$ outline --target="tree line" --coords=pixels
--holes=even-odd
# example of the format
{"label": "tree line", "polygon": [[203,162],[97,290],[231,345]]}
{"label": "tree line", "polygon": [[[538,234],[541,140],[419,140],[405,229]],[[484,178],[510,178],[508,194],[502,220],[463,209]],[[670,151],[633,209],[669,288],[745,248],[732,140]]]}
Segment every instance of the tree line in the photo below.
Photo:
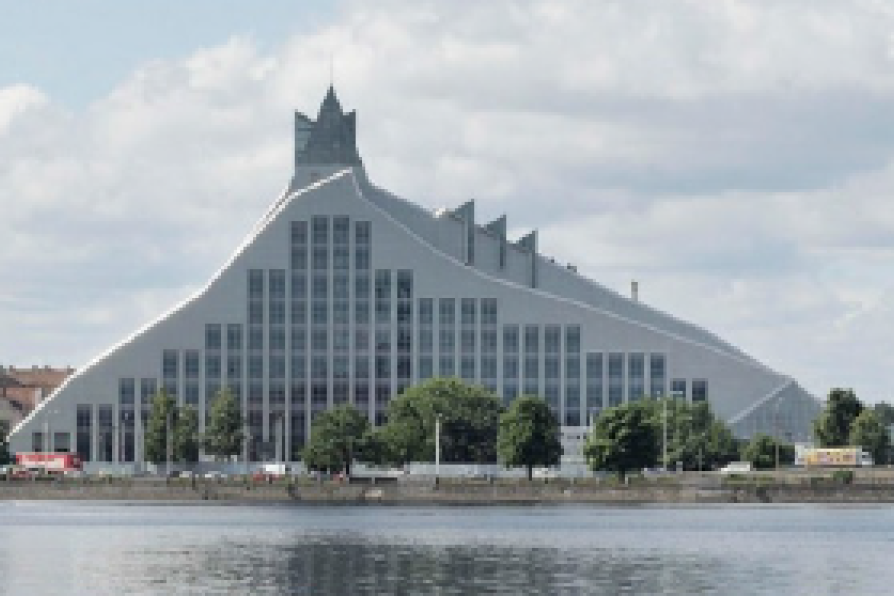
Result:
{"label": "tree line", "polygon": [[[313,421],[310,438],[300,455],[309,470],[350,471],[352,461],[394,466],[435,460],[436,424],[440,427],[440,456],[443,463],[502,464],[509,467],[525,467],[530,478],[535,467],[557,466],[562,455],[559,420],[542,398],[522,395],[505,408],[495,393],[455,378],[435,378],[405,390],[388,404],[385,424],[373,428],[366,414],[347,404],[319,413]],[[758,470],[794,463],[794,446],[764,434],[757,434],[748,443],[737,440],[727,425],[716,417],[707,403],[645,398],[600,411],[584,443],[584,456],[591,469],[612,472],[622,476],[632,471],[663,466],[691,470],[711,470],[738,459],[750,461]],[[162,390],[154,397],[146,432],[146,459],[156,463],[166,462],[169,430],[174,463],[197,462],[200,448],[219,459],[240,454],[244,445],[243,422],[238,402],[226,387],[213,400],[205,433],[199,436],[197,410],[188,406],[177,406],[172,397]],[[832,389],[822,414],[814,422],[814,433],[820,446],[859,445],[871,452],[876,463],[887,463],[890,453],[887,425],[894,424],[894,408],[885,403],[866,408],[849,389]]]}

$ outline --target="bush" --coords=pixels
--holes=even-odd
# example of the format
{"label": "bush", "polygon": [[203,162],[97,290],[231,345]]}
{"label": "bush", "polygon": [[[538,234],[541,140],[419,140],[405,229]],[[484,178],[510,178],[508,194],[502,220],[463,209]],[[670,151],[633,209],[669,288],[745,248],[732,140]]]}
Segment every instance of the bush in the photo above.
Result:
{"label": "bush", "polygon": [[852,470],[837,470],[833,472],[832,477],[833,482],[840,484],[847,485],[853,484],[854,479],[855,475]]}

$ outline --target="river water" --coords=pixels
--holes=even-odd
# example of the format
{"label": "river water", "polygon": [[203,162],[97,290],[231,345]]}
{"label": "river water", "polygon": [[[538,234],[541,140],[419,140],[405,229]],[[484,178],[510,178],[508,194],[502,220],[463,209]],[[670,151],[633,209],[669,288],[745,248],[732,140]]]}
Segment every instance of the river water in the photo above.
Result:
{"label": "river water", "polygon": [[576,506],[462,507],[155,505],[118,503],[0,502],[0,595],[211,594],[742,594],[755,595],[894,594],[894,507],[771,506]]}

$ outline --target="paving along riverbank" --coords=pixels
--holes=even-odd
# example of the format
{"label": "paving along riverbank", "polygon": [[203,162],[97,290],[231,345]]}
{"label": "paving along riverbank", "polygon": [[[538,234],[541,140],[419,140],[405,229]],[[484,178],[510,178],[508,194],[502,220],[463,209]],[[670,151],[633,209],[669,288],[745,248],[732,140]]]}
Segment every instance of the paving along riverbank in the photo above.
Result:
{"label": "paving along riverbank", "polygon": [[828,476],[806,476],[795,481],[775,482],[759,477],[731,479],[704,476],[683,481],[666,479],[634,482],[629,485],[602,482],[553,480],[546,482],[432,481],[347,483],[334,481],[257,482],[203,480],[125,479],[0,482],[0,500],[78,500],[249,503],[361,504],[414,505],[432,504],[457,505],[593,503],[597,504],[680,503],[894,503],[894,484],[886,478],[870,478],[850,484],[843,484]]}

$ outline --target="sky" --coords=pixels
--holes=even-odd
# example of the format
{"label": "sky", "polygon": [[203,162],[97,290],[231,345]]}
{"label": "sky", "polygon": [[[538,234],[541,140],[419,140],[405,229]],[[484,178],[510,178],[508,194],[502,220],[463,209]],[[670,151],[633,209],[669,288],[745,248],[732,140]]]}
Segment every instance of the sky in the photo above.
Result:
{"label": "sky", "polygon": [[642,301],[711,330],[822,398],[833,387],[852,387],[865,402],[894,401],[894,108],[894,4],[881,0],[654,0],[315,2],[205,0],[126,3],[109,0],[0,1],[0,350],[0,364],[81,366],[201,287],[225,260],[290,179],[294,109],[314,115],[331,79],[345,108],[358,111],[358,145],[374,182],[425,207],[457,206],[474,197],[481,222],[508,213],[511,237],[539,229],[541,252],[620,292],[638,279]]}

